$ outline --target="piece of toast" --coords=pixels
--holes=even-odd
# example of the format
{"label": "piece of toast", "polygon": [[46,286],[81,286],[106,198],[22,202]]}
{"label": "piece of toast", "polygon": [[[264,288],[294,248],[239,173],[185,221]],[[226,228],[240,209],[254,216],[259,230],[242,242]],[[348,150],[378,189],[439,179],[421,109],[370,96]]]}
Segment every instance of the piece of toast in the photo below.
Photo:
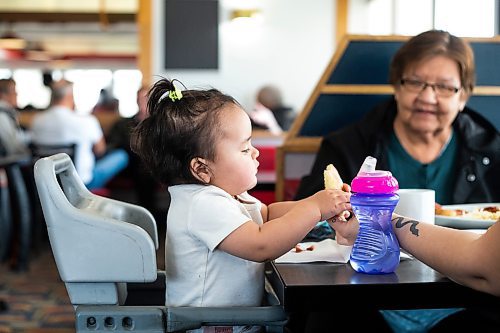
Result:
{"label": "piece of toast", "polygon": [[342,189],[343,182],[337,170],[333,165],[334,164],[329,164],[325,170],[324,171],[324,181],[325,189],[333,189],[337,190]]}
{"label": "piece of toast", "polygon": [[[343,182],[337,170],[333,165],[334,164],[329,164],[324,171],[324,179],[325,189],[341,190],[343,186]],[[349,211],[345,211],[340,214],[339,215],[339,219],[345,221],[350,217],[350,213]]]}

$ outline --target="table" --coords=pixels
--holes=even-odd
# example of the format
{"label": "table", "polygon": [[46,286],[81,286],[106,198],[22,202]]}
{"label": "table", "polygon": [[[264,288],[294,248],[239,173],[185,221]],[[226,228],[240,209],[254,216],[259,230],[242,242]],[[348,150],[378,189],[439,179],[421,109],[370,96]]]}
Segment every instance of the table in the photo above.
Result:
{"label": "table", "polygon": [[480,306],[500,308],[500,298],[462,286],[450,280],[418,260],[402,260],[395,273],[380,275],[370,275],[355,272],[348,264],[322,263],[283,264],[269,263],[266,270],[266,276],[287,312],[306,312],[320,310],[336,309],[340,306],[347,308],[386,309],[442,308],[455,307],[469,307]]}

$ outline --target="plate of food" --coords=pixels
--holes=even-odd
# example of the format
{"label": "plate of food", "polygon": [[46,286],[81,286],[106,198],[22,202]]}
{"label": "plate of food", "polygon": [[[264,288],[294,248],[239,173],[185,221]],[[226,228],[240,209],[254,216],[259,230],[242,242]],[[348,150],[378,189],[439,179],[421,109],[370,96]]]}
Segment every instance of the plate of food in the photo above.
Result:
{"label": "plate of food", "polygon": [[486,229],[492,225],[500,219],[500,203],[484,203],[480,204],[467,204],[436,206],[435,224],[438,225],[461,229]]}

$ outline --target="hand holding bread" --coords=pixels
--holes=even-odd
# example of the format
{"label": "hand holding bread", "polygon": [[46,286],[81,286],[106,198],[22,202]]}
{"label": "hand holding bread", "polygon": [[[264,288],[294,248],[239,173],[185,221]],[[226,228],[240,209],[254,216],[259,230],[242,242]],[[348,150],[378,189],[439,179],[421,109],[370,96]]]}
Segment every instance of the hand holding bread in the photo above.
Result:
{"label": "hand holding bread", "polygon": [[[324,179],[325,189],[340,190],[344,189],[343,188],[343,182],[337,170],[333,165],[334,164],[329,164],[324,171]],[[339,219],[343,221],[347,221],[347,220],[350,216],[351,215],[349,211],[345,211],[340,214],[339,215]]]}

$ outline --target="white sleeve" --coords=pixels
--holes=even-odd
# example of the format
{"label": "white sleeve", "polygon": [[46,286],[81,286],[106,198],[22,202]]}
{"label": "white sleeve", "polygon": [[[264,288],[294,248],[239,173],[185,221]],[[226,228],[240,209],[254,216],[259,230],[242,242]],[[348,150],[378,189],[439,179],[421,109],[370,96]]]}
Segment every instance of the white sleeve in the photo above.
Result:
{"label": "white sleeve", "polygon": [[103,136],[102,128],[101,127],[99,122],[95,116],[91,115],[88,116],[89,130],[88,135],[89,135],[91,139],[93,144],[97,143]]}
{"label": "white sleeve", "polygon": [[251,220],[251,217],[244,212],[236,200],[215,191],[211,191],[195,198],[193,206],[189,213],[187,222],[188,228],[192,235],[207,245],[212,252],[219,244],[225,238],[232,232],[243,224]]}

